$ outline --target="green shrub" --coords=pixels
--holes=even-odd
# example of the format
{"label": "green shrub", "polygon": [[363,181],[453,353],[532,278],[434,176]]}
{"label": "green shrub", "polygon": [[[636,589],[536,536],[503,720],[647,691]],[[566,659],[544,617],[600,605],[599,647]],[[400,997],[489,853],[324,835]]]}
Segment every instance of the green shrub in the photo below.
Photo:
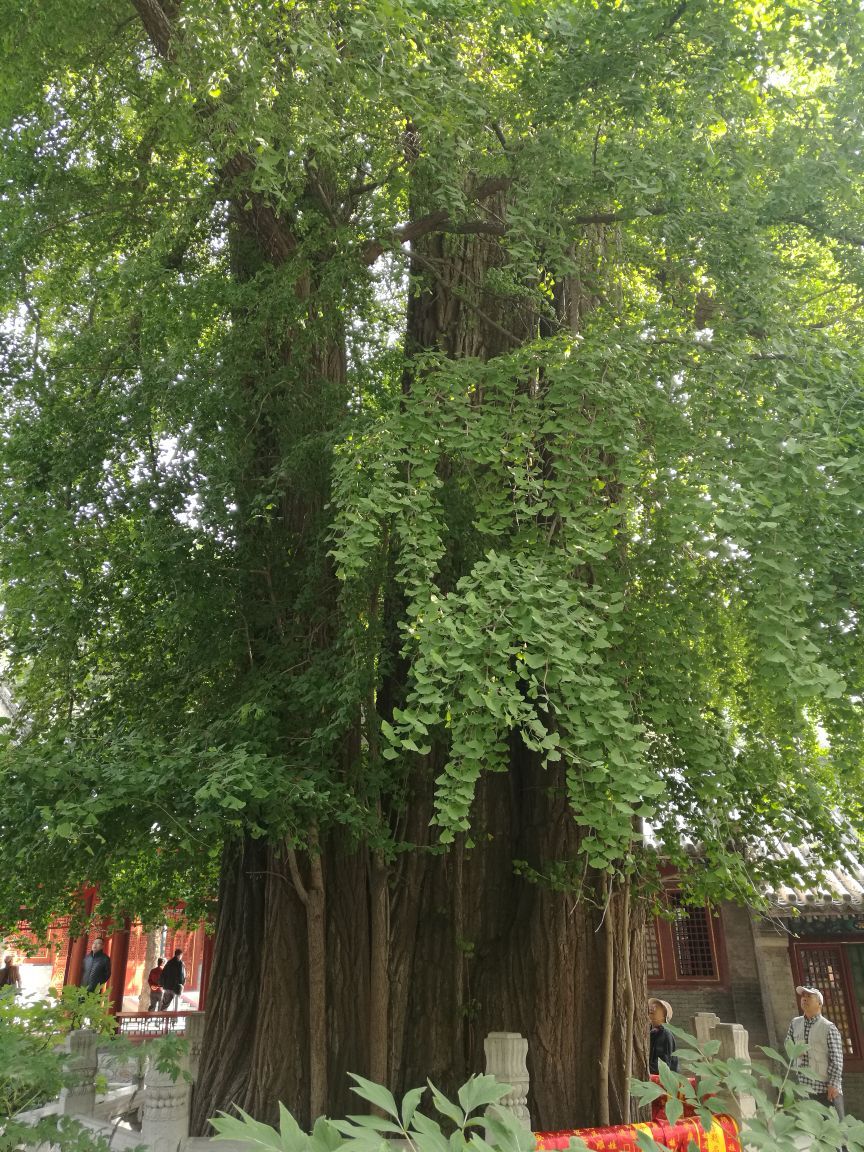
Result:
{"label": "green shrub", "polygon": [[[631,1092],[643,1106],[667,1093],[666,1114],[672,1123],[681,1116],[685,1102],[693,1107],[704,1128],[709,1129],[713,1115],[729,1110],[730,1094],[753,1098],[753,1114],[743,1119],[741,1137],[742,1147],[769,1152],[801,1152],[802,1146],[809,1152],[835,1152],[844,1146],[851,1152],[864,1151],[864,1123],[852,1116],[840,1121],[834,1108],[820,1105],[796,1082],[793,1070],[795,1059],[805,1048],[786,1040],[783,1054],[770,1047],[761,1047],[768,1062],[754,1064],[740,1059],[720,1060],[717,1056],[719,1041],[700,1042],[686,1032],[669,1027],[683,1046],[678,1049],[679,1060],[685,1071],[674,1073],[663,1063],[659,1064],[661,1084],[633,1081]],[[655,1152],[661,1146],[648,1137],[638,1141],[645,1152]],[[689,1077],[696,1077],[699,1093],[694,1092]]]}
{"label": "green shrub", "polygon": [[52,990],[47,999],[23,1000],[10,992],[0,993],[0,1152],[45,1143],[57,1144],[65,1152],[92,1152],[106,1149],[108,1145],[71,1117],[46,1116],[33,1125],[22,1122],[18,1114],[35,1108],[57,1097],[68,1079],[67,1056],[61,1049],[62,1042],[72,1029],[88,1027],[104,1035],[106,1042],[114,1043],[115,1022],[108,1012],[103,997],[68,986],[59,994]]}

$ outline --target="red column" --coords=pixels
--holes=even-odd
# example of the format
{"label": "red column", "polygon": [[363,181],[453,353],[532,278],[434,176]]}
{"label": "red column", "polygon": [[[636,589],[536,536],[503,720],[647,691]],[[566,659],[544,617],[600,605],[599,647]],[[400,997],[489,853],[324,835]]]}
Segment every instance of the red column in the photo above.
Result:
{"label": "red column", "polygon": [[[74,939],[70,938],[69,948],[63,982],[64,986],[81,984],[83,975],[83,964],[87,951],[89,936],[87,932]],[[98,890],[94,888],[83,889],[81,896],[84,915],[88,920],[91,916],[98,896]]]}
{"label": "red column", "polygon": [[110,943],[111,975],[109,983],[110,1005],[113,1015],[122,1012],[126,980],[126,970],[128,962],[130,939],[130,921],[127,917],[124,921],[124,928],[112,935]]}
{"label": "red column", "polygon": [[211,934],[205,934],[203,948],[201,978],[199,991],[198,1006],[199,1011],[203,1011],[206,1007],[207,998],[215,940],[215,936]]}

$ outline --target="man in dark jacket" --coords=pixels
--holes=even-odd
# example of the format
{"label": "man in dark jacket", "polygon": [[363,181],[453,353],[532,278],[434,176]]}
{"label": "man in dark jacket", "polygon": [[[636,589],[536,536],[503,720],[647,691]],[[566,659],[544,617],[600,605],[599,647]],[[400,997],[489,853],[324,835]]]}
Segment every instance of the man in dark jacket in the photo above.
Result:
{"label": "man in dark jacket", "polygon": [[88,993],[93,993],[101,986],[107,983],[111,974],[111,964],[110,957],[103,951],[103,940],[97,937],[93,942],[91,952],[85,957],[83,966],[82,985]]}
{"label": "man in dark jacket", "polygon": [[674,1072],[678,1072],[678,1059],[675,1054],[676,1046],[675,1038],[665,1025],[672,1016],[672,1007],[667,1001],[652,997],[648,1002],[650,1029],[649,1073],[653,1075],[658,1074],[660,1060]]}
{"label": "man in dark jacket", "polygon": [[175,998],[179,1001],[184,986],[186,982],[186,971],[182,961],[183,950],[178,948],[174,952],[173,956],[165,965],[160,978],[160,985],[163,990],[161,1006],[162,1011],[166,1011]]}

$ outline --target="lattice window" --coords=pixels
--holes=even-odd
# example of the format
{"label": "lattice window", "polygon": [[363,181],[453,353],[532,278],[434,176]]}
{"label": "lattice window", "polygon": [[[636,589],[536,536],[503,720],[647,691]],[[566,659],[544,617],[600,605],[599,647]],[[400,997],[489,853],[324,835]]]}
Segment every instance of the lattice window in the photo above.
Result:
{"label": "lattice window", "polygon": [[673,896],[673,904],[678,906],[671,926],[676,972],[679,978],[691,978],[716,979],[717,974],[712,927],[707,909],[703,907],[685,907],[680,902],[680,897]]}
{"label": "lattice window", "polygon": [[823,1012],[826,1018],[832,1021],[841,1033],[846,1055],[853,1055],[855,1050],[850,1001],[846,982],[840,946],[798,947],[798,957],[803,984],[814,987],[820,991],[824,998]]}
{"label": "lattice window", "polygon": [[663,976],[661,955],[657,933],[657,922],[653,920],[649,923],[646,933],[646,949],[645,954],[647,974],[648,979],[659,979]]}

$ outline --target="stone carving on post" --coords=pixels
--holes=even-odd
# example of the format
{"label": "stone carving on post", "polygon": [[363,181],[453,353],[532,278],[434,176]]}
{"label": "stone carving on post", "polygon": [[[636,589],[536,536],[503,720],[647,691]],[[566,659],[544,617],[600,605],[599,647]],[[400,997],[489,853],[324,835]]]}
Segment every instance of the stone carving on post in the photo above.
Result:
{"label": "stone carving on post", "polygon": [[528,1041],[518,1033],[504,1032],[492,1032],[485,1038],[484,1045],[486,1060],[486,1073],[501,1083],[510,1085],[511,1091],[500,1100],[497,1107],[510,1113],[527,1129],[531,1130],[531,1122],[527,1104],[529,1081],[527,1062]]}
{"label": "stone carving on post", "polygon": [[84,1029],[71,1031],[61,1045],[61,1050],[69,1056],[65,1062],[66,1085],[61,1089],[59,1107],[60,1114],[79,1116],[93,1116],[95,1107],[96,1083],[98,1060],[97,1045],[98,1037],[96,1032]]}
{"label": "stone carving on post", "polygon": [[146,1072],[142,1116],[141,1140],[149,1147],[150,1152],[177,1152],[180,1142],[188,1136],[191,1098],[191,1086],[181,1072],[175,1081],[168,1073],[158,1071],[151,1062]]}

